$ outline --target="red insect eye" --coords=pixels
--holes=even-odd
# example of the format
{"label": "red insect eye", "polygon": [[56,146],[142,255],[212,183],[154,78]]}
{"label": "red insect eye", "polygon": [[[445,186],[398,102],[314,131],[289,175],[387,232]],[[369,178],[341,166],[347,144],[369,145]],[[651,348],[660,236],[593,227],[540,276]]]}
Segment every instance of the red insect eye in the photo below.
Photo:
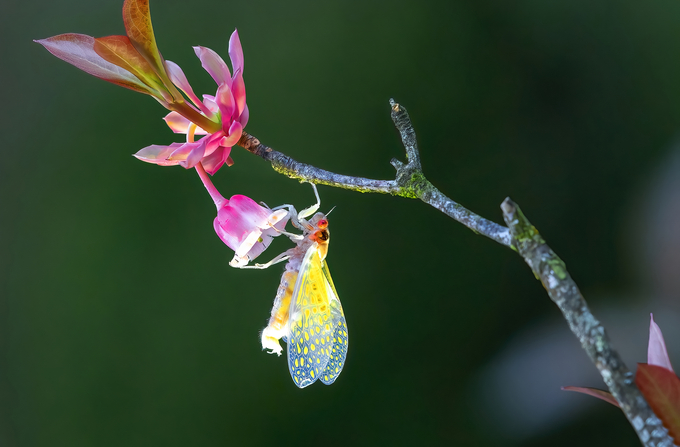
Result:
{"label": "red insect eye", "polygon": [[317,224],[317,225],[319,229],[323,229],[327,228],[328,224],[328,221],[325,219],[321,219]]}

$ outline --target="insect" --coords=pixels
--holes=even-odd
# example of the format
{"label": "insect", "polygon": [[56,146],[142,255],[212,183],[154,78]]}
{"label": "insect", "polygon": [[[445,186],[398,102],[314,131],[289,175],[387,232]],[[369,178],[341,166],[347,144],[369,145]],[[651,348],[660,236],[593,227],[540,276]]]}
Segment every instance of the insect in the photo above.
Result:
{"label": "insect", "polygon": [[297,213],[293,205],[283,205],[274,209],[287,208],[293,225],[304,233],[299,235],[281,231],[297,245],[266,263],[240,267],[263,269],[280,262],[287,261],[275,299],[268,326],[262,331],[261,338],[263,348],[281,356],[282,348],[279,342],[281,338],[286,342],[289,371],[294,382],[301,389],[319,380],[328,386],[335,381],[343,368],[348,348],[348,332],[344,313],[331,277],[326,260],[329,242],[329,235],[327,215],[317,211],[321,204],[316,187],[312,185],[317,200],[316,204]]}

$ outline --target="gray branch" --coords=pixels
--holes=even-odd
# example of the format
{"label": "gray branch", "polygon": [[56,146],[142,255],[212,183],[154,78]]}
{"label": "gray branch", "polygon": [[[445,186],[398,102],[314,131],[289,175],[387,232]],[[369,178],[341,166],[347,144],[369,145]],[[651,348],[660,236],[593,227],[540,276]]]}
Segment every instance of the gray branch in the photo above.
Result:
{"label": "gray branch", "polygon": [[513,239],[513,244],[545,288],[552,301],[557,305],[586,352],[599,371],[606,384],[637,433],[644,446],[653,447],[672,447],[673,441],[659,419],[654,413],[635,384],[633,375],[613,348],[604,328],[590,311],[576,284],[567,271],[564,262],[554,253],[527,219],[516,204],[508,198],[501,205],[505,221],[509,228]]}
{"label": "gray branch", "polygon": [[503,202],[502,209],[507,228],[486,219],[472,212],[443,194],[432,185],[423,174],[415,132],[406,109],[390,99],[391,116],[400,135],[406,151],[406,163],[394,159],[390,162],[396,169],[395,180],[375,180],[338,174],[299,162],[262,144],[258,139],[244,132],[238,144],[254,154],[270,162],[276,171],[298,180],[363,192],[386,193],[407,198],[417,198],[439,210],[472,230],[516,251],[522,256],[562,312],[570,327],[597,368],[644,445],[648,447],[673,447],[673,441],[659,419],[653,412],[634,382],[633,376],[612,346],[603,326],[592,314],[578,288],[567,271],[564,263],[546,244],[538,232],[509,198]]}
{"label": "gray branch", "polygon": [[383,193],[407,198],[420,199],[471,229],[476,233],[486,236],[503,245],[512,248],[510,235],[508,229],[476,214],[444,195],[427,180],[422,171],[415,133],[406,109],[390,99],[392,118],[400,134],[406,150],[407,163],[394,159],[390,162],[396,169],[395,180],[378,180],[348,176],[330,172],[298,161],[261,143],[257,138],[244,131],[238,145],[269,162],[276,171],[294,179],[361,192]]}

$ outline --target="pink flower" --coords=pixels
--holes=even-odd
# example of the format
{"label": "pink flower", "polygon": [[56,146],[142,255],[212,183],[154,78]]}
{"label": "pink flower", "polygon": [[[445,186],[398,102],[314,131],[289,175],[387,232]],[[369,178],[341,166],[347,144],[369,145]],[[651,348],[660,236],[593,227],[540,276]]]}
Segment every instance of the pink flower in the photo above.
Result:
{"label": "pink flower", "polygon": [[[213,174],[223,165],[233,163],[230,157],[231,147],[237,143],[248,120],[243,72],[244,62],[242,48],[236,30],[230,37],[229,52],[234,72],[233,77],[223,60],[212,50],[202,47],[195,47],[195,52],[218,86],[215,96],[204,95],[202,102],[196,97],[183,72],[178,65],[163,58],[157,47],[151,21],[148,0],[124,0],[123,16],[126,32],[126,36],[110,36],[97,38],[75,33],[64,34],[36,41],[57,57],[94,76],[120,86],[152,96],[171,113],[164,118],[174,132],[186,134],[186,143],[174,143],[167,146],[152,145],[140,150],[135,156],[141,160],[164,166],[179,165],[189,169],[201,161],[208,173]],[[194,135],[206,136],[194,143]]]}
{"label": "pink flower", "polygon": [[282,209],[275,211],[261,206],[249,197],[242,195],[235,195],[227,200],[216,189],[200,163],[195,166],[198,173],[206,188],[213,199],[217,209],[217,215],[213,224],[216,233],[225,244],[236,252],[230,263],[231,267],[238,267],[246,264],[261,254],[270,244],[273,238],[279,235],[285,227],[289,217],[287,210]]}
{"label": "pink flower", "polygon": [[[245,87],[243,79],[244,62],[242,49],[237,31],[233,32],[229,44],[229,53],[234,73],[232,75],[223,59],[212,50],[204,47],[193,47],[203,67],[212,77],[218,86],[215,96],[203,95],[203,102],[197,98],[180,67],[171,61],[166,61],[165,65],[171,80],[187,96],[202,115],[212,121],[217,117],[220,122],[219,130],[210,132],[176,111],[172,111],[164,119],[173,132],[187,135],[187,143],[173,143],[168,146],[152,145],[141,149],[134,156],[141,160],[163,166],[180,165],[188,169],[194,167],[200,162],[208,173],[212,175],[225,164],[230,165],[234,163],[230,156],[231,149],[240,139],[242,132],[248,121],[249,112],[246,104]],[[194,135],[207,135],[195,142]]]}

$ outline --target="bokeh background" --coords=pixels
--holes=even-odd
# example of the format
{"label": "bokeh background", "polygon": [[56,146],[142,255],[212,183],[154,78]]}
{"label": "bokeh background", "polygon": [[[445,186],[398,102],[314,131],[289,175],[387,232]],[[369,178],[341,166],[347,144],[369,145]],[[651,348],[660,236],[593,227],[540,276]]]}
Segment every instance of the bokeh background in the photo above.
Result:
{"label": "bokeh background", "polygon": [[[232,252],[213,233],[214,207],[194,172],[142,163],[129,156],[143,146],[179,141],[160,119],[166,112],[152,99],[95,79],[55,58],[30,40],[72,31],[97,36],[122,33],[121,0],[1,1],[0,6],[0,69],[3,134],[0,167],[0,444],[8,446],[239,446],[284,445],[347,446],[399,445],[550,446],[640,445],[619,410],[588,397],[559,391],[560,385],[603,385],[541,286],[515,253],[469,230],[419,201],[319,187],[324,210],[337,206],[331,217],[332,243],[328,260],[351,330],[346,368],[335,384],[298,390],[290,379],[284,359],[262,353],[258,333],[265,326],[283,267],[244,272],[227,267]],[[301,161],[340,173],[388,179],[394,175],[388,160],[405,155],[388,113],[390,96],[408,108],[419,138],[425,173],[439,189],[472,210],[500,223],[500,202],[511,195],[560,255],[631,367],[645,359],[649,312],[654,312],[679,363],[678,240],[680,158],[675,147],[680,122],[680,4],[675,0],[360,1],[274,1],[154,0],[151,5],[156,36],[163,55],[181,65],[197,92],[214,94],[215,86],[192,52],[191,45],[209,46],[226,57],[228,36],[238,26],[245,53],[245,76],[251,119],[247,130],[269,145]],[[244,194],[271,205],[292,203],[301,208],[313,203],[311,188],[276,173],[263,161],[236,147],[233,168],[223,168],[213,179],[223,195]],[[278,239],[263,257],[269,259],[292,245]]]}

